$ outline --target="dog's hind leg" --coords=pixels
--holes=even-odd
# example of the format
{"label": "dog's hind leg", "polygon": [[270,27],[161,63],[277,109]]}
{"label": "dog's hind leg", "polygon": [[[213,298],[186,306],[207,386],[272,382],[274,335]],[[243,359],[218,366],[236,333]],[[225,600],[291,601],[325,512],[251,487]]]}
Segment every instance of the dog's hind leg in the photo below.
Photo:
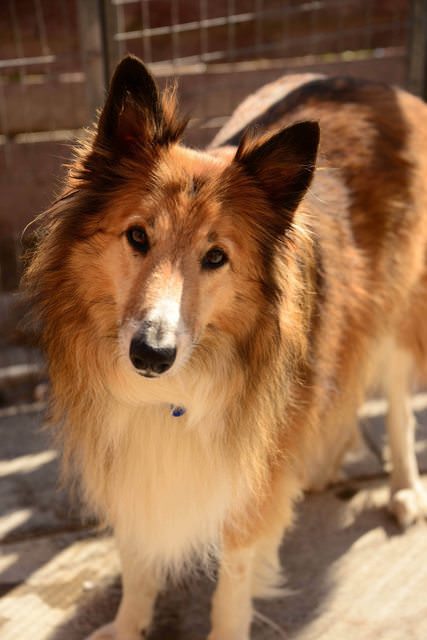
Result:
{"label": "dog's hind leg", "polygon": [[155,602],[162,582],[152,573],[141,568],[136,556],[122,547],[120,553],[122,568],[122,580],[123,590],[122,599],[115,620],[95,631],[87,640],[140,640],[148,636],[148,630],[151,624]]}
{"label": "dog's hind leg", "polygon": [[384,385],[388,403],[388,413],[386,419],[392,467],[391,474],[391,495],[389,508],[396,518],[401,527],[406,528],[419,519],[427,516],[427,494],[421,483],[415,452],[415,433],[416,421],[411,407],[410,396],[410,385],[414,364],[410,352],[396,347],[387,363],[387,373],[385,374]]}

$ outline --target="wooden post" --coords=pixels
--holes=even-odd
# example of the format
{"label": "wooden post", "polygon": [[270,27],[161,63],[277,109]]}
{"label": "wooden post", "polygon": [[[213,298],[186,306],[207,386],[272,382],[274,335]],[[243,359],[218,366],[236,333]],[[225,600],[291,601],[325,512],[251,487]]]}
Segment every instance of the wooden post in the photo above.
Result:
{"label": "wooden post", "polygon": [[99,14],[100,18],[103,44],[104,62],[104,70],[105,86],[108,87],[116,65],[120,57],[120,49],[119,44],[115,37],[118,30],[117,15],[117,7],[112,4],[111,0],[98,0],[99,4]]}
{"label": "wooden post", "polygon": [[412,0],[412,8],[411,23],[409,33],[410,39],[408,45],[408,90],[427,101],[427,0]]}
{"label": "wooden post", "polygon": [[81,48],[84,69],[86,76],[86,90],[88,106],[91,118],[95,118],[98,109],[103,105],[105,98],[106,83],[105,56],[105,45],[103,32],[101,4],[100,0],[78,0],[78,6]]}

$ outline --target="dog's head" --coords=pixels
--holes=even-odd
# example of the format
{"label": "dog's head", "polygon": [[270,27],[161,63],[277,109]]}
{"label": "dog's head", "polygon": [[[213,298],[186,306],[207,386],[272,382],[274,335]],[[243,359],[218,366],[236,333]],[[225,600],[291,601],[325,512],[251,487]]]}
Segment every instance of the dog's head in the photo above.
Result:
{"label": "dog's head", "polygon": [[[172,92],[161,95],[153,79],[141,61],[128,56],[117,67],[94,137],[71,169],[66,196],[50,211],[47,243],[38,251],[50,251],[41,291],[45,312],[57,313],[56,332],[62,322],[64,338],[74,332],[102,348],[105,356],[126,369],[128,374],[152,378],[171,376],[200,359],[209,360],[211,345],[220,339],[243,349],[255,327],[260,329],[283,293],[277,276],[276,255],[288,241],[291,245],[294,213],[310,183],[313,173],[319,134],[317,123],[302,122],[263,138],[245,137],[232,157],[196,152],[178,144],[186,122],[178,117]],[[37,272],[38,255],[32,269]],[[52,329],[46,341],[54,338]]]}

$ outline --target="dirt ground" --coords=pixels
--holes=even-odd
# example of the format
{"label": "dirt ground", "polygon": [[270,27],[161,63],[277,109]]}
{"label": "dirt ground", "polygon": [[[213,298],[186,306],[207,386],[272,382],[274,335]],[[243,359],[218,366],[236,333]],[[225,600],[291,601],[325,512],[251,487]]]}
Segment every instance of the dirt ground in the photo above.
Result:
{"label": "dirt ground", "polygon": [[[253,626],[253,640],[289,639],[295,640],[425,640],[427,636],[427,524],[421,522],[402,535],[387,512],[388,488],[386,474],[371,448],[381,450],[383,439],[383,404],[377,401],[366,406],[365,431],[370,434],[371,450],[363,447],[346,465],[348,479],[320,494],[309,495],[300,503],[297,526],[287,535],[282,548],[282,559],[287,579],[287,594],[278,600],[256,603],[257,617]],[[42,412],[32,411],[15,415],[11,412],[0,417],[0,541],[0,639],[5,640],[82,640],[94,628],[112,618],[120,597],[118,562],[111,536],[97,532],[92,523],[81,523],[76,506],[72,508],[64,493],[57,489],[57,455],[45,432],[41,431]],[[150,640],[202,640],[208,632],[209,601],[215,578],[198,575],[167,591],[160,599],[155,626]],[[419,424],[417,445],[421,468],[427,473],[427,394],[419,394],[413,398]]]}

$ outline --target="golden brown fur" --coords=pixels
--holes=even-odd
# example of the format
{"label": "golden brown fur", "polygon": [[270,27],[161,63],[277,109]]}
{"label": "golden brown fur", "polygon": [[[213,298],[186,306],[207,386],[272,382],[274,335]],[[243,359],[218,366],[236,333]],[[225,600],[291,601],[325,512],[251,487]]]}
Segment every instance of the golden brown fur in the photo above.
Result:
{"label": "golden brown fur", "polygon": [[[259,121],[268,132],[262,137],[240,139],[239,112],[218,139],[221,144],[240,144],[236,154],[230,147],[205,153],[188,150],[177,142],[183,127],[170,100],[163,107],[147,73],[125,62],[116,77],[96,132],[72,165],[64,194],[41,219],[39,243],[27,269],[25,284],[40,322],[52,380],[52,419],[63,441],[66,467],[80,476],[86,501],[99,517],[115,528],[124,563],[125,596],[115,624],[99,632],[96,638],[133,638],[150,623],[152,598],[136,617],[134,602],[137,581],[125,561],[130,548],[140,560],[141,571],[161,582],[164,572],[179,571],[197,554],[203,558],[222,549],[225,565],[213,606],[213,640],[241,640],[249,635],[251,593],[274,591],[274,584],[259,584],[265,558],[272,565],[282,532],[292,521],[292,504],[303,486],[329,475],[325,462],[333,468],[351,437],[358,406],[376,374],[376,363],[388,342],[412,357],[420,373],[425,369],[427,346],[425,319],[427,294],[426,107],[413,96],[380,84],[321,79],[295,82],[268,110],[245,117]],[[132,332],[164,298],[180,309],[179,352],[170,373],[152,380],[136,375],[127,358]],[[199,268],[204,253],[219,243],[230,257],[226,266],[209,274]],[[124,233],[132,225],[146,229],[151,248],[142,258],[130,250]],[[313,182],[311,172],[317,143],[315,126],[309,123],[282,131],[286,125],[301,121],[320,121],[320,154]],[[169,416],[168,405],[184,405],[187,413],[178,419]],[[246,115],[260,101],[241,106]]]}

